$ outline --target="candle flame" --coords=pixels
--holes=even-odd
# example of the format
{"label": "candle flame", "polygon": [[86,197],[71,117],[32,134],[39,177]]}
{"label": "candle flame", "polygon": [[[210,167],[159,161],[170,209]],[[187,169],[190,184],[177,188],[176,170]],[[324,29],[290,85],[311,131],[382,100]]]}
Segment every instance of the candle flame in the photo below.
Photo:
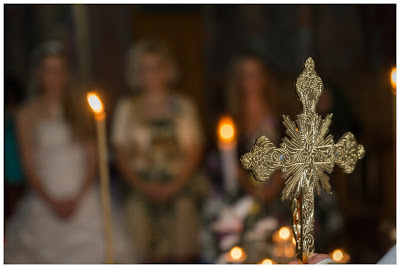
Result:
{"label": "candle flame", "polygon": [[232,258],[232,259],[237,260],[241,259],[243,255],[243,250],[239,247],[235,247],[231,249],[230,254]]}
{"label": "candle flame", "polygon": [[95,93],[91,92],[87,94],[87,99],[89,104],[91,108],[94,112],[96,114],[102,114],[104,109],[103,110],[103,105],[100,99]]}
{"label": "candle flame", "polygon": [[281,229],[280,227],[279,233],[279,237],[284,240],[288,239],[290,235],[290,231],[288,227],[282,227]]}
{"label": "candle flame", "polygon": [[273,261],[270,259],[267,258],[265,259],[261,262],[261,264],[265,264],[269,265],[273,264]]}
{"label": "candle flame", "polygon": [[219,140],[224,143],[230,143],[234,141],[235,137],[235,127],[232,118],[228,116],[225,116],[220,119],[218,127]]}
{"label": "candle flame", "polygon": [[391,78],[392,92],[395,96],[396,93],[397,81],[397,68],[395,67],[393,67],[391,71],[390,78]]}
{"label": "candle flame", "polygon": [[343,259],[343,253],[340,249],[336,249],[332,254],[332,257],[334,261],[339,262]]}

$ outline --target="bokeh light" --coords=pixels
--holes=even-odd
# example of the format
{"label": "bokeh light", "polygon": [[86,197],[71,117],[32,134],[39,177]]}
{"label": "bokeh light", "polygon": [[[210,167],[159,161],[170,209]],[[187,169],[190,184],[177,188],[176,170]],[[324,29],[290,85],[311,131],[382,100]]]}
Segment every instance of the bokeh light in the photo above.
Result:
{"label": "bokeh light", "polygon": [[395,67],[393,67],[391,71],[390,78],[391,79],[392,91],[393,94],[396,95],[397,81],[397,68]]}
{"label": "bokeh light", "polygon": [[332,259],[336,262],[340,262],[343,258],[343,252],[339,249],[337,249],[333,251],[332,255]]}
{"label": "bokeh light", "polygon": [[235,247],[233,248],[232,248],[230,252],[230,257],[231,255],[232,259],[237,260],[241,259],[243,255],[243,250],[239,247]]}
{"label": "bokeh light", "polygon": [[286,247],[285,250],[285,256],[289,258],[292,258],[294,255],[294,249],[291,247]]}
{"label": "bokeh light", "polygon": [[269,265],[273,264],[273,261],[270,259],[267,258],[265,259],[261,262],[261,264],[265,264]]}
{"label": "bokeh light", "polygon": [[290,235],[290,231],[288,227],[283,227],[279,230],[279,234],[280,238],[284,240],[288,239]]}

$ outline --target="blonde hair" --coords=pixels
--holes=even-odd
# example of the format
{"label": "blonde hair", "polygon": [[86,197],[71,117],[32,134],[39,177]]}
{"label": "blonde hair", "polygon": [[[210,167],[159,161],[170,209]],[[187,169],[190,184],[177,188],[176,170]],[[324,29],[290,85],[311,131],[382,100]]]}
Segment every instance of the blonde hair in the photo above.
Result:
{"label": "blonde hair", "polygon": [[140,64],[141,58],[145,55],[151,54],[159,56],[165,60],[169,67],[168,81],[169,85],[174,84],[178,79],[178,73],[176,63],[168,47],[164,42],[151,39],[145,39],[139,41],[129,49],[127,58],[126,79],[128,85],[130,89],[134,90],[140,88],[138,76],[138,71]]}

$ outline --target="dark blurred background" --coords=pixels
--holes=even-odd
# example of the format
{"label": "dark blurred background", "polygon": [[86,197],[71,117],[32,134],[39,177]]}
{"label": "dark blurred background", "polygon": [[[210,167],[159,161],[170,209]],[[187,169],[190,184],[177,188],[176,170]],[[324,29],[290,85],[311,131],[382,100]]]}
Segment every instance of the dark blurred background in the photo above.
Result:
{"label": "dark blurred background", "polygon": [[42,41],[56,39],[64,42],[72,56],[71,60],[78,74],[88,89],[95,88],[102,93],[107,112],[111,114],[118,99],[128,91],[125,76],[127,49],[140,38],[151,37],[165,40],[178,60],[181,75],[178,90],[193,99],[198,109],[207,139],[207,152],[212,151],[217,147],[216,128],[219,117],[227,111],[228,91],[226,87],[226,74],[229,63],[233,56],[245,49],[256,51],[265,58],[276,82],[278,112],[293,117],[300,112],[301,107],[294,89],[294,81],[301,72],[303,62],[311,55],[315,61],[317,71],[334,97],[333,120],[338,125],[332,131],[335,135],[335,141],[346,131],[352,131],[366,150],[366,155],[352,174],[346,175],[337,167],[330,177],[344,221],[343,237],[331,240],[326,250],[342,247],[351,255],[351,263],[374,263],[395,243],[396,194],[395,171],[395,123],[396,91],[391,87],[390,73],[396,62],[396,5],[388,5],[172,5],[4,5],[4,65],[5,81],[13,88],[19,88],[22,97],[29,95],[25,87],[28,83],[32,52],[35,46]]}

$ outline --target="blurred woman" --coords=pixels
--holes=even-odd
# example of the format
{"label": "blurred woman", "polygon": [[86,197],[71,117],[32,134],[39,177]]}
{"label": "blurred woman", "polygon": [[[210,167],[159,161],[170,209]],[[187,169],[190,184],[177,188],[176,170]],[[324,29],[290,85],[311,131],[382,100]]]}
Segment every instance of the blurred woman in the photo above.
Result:
{"label": "blurred woman", "polygon": [[102,218],[99,195],[94,186],[96,171],[96,151],[92,136],[92,123],[84,95],[81,96],[72,82],[63,45],[55,40],[40,45],[35,54],[33,79],[31,85],[35,96],[17,112],[17,133],[23,166],[30,189],[14,217],[10,221],[6,232],[5,263],[100,263],[104,261],[104,246]]}
{"label": "blurred woman", "polygon": [[177,72],[172,58],[166,46],[160,42],[146,40],[139,42],[130,50],[127,76],[131,87],[137,90],[138,94],[122,99],[117,106],[113,123],[112,140],[116,153],[116,163],[121,173],[131,187],[126,200],[126,213],[136,251],[136,255],[141,263],[180,263],[195,262],[198,255],[198,234],[199,210],[196,204],[196,198],[204,185],[204,181],[194,175],[199,163],[203,146],[203,140],[195,109],[191,102],[173,91],[173,84],[177,77]]}
{"label": "blurred woman", "polygon": [[[262,135],[266,136],[275,144],[279,143],[280,127],[280,123],[277,119],[275,113],[276,106],[274,93],[268,69],[260,57],[254,54],[245,54],[236,58],[232,64],[229,77],[230,103],[229,103],[234,119],[238,126],[239,131],[238,144],[239,156],[251,150],[255,140]],[[269,206],[278,200],[283,186],[283,181],[280,177],[280,173],[276,172],[267,182],[262,184],[255,182],[250,173],[245,171],[241,166],[238,166],[239,180],[244,190],[248,193],[258,198],[265,206]]]}

